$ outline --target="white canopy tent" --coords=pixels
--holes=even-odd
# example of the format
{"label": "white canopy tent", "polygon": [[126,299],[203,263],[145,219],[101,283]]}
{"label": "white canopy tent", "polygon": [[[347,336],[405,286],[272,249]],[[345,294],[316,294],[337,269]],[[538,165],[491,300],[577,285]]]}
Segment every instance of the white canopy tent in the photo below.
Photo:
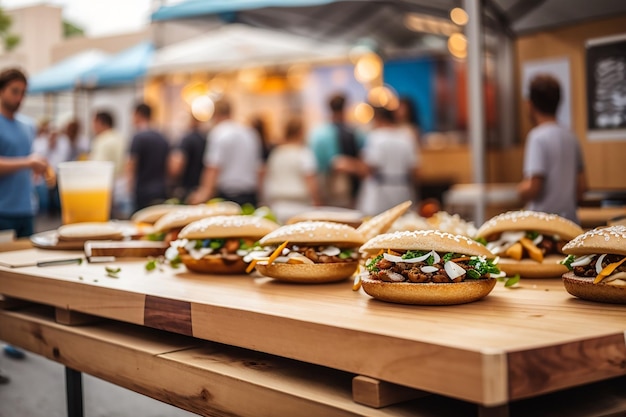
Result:
{"label": "white canopy tent", "polygon": [[177,72],[210,71],[224,71],[235,70],[253,66],[271,66],[301,63],[315,63],[344,60],[348,57],[349,49],[348,45],[337,45],[272,30],[257,28],[241,24],[233,24],[218,28],[201,36],[165,47],[157,51],[148,69],[149,74],[156,75]]}

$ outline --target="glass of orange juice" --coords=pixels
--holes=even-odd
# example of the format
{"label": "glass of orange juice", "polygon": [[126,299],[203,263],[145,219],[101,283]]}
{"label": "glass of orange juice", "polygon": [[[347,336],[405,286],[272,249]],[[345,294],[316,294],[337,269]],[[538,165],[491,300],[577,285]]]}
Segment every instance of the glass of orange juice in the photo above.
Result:
{"label": "glass of orange juice", "polygon": [[86,222],[107,222],[110,218],[114,163],[107,161],[72,161],[59,164],[58,182],[61,204],[62,220],[63,224]]}

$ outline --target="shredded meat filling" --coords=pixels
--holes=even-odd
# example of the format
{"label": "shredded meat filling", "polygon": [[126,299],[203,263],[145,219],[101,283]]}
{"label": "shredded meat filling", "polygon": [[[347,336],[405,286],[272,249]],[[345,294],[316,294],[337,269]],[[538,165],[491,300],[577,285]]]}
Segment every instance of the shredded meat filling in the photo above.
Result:
{"label": "shredded meat filling", "polygon": [[[414,283],[426,283],[430,282],[437,283],[441,283],[462,282],[468,274],[464,274],[452,280],[445,271],[442,260],[441,262],[430,266],[437,268],[435,272],[423,272],[421,268],[428,265],[424,262],[412,263],[400,262],[394,263],[383,258],[376,263],[376,267],[379,271],[370,272],[370,279],[379,280],[389,282],[399,282],[408,281]],[[466,261],[457,261],[456,264],[466,270],[473,269]],[[404,280],[399,280],[399,274]],[[485,275],[480,278],[487,278]]]}

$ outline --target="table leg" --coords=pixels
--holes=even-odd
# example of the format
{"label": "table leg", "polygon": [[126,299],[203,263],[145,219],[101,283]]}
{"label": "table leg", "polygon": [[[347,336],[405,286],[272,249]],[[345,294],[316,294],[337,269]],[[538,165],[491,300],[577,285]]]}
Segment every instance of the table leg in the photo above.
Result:
{"label": "table leg", "polygon": [[81,372],[75,370],[65,366],[66,388],[67,414],[68,417],[83,417],[84,412],[83,407],[82,377]]}
{"label": "table leg", "polygon": [[509,408],[508,404],[493,407],[479,406],[478,408],[478,417],[509,417]]}

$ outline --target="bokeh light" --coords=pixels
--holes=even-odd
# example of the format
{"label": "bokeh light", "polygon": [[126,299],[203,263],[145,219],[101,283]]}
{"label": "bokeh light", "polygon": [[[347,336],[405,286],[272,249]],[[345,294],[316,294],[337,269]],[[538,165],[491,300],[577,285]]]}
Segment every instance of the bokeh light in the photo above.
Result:
{"label": "bokeh light", "polygon": [[454,57],[462,59],[467,57],[467,39],[463,34],[459,33],[454,33],[449,37],[448,42],[448,50]]}
{"label": "bokeh light", "polygon": [[372,119],[374,115],[374,110],[369,104],[365,103],[360,103],[354,107],[354,117],[356,121],[360,123],[365,124],[369,123]]}
{"label": "bokeh light", "polygon": [[195,98],[191,105],[191,112],[194,117],[201,122],[205,122],[210,120],[213,115],[214,111],[214,102],[209,96],[204,95]]}
{"label": "bokeh light", "polygon": [[464,9],[458,7],[454,8],[450,11],[450,19],[456,24],[460,26],[465,26],[468,22],[468,15],[465,11]]}
{"label": "bokeh light", "polygon": [[382,60],[380,56],[374,53],[369,53],[360,57],[357,62],[355,66],[354,73],[356,79],[361,83],[368,83],[373,81],[380,77],[382,73],[383,64]]}

